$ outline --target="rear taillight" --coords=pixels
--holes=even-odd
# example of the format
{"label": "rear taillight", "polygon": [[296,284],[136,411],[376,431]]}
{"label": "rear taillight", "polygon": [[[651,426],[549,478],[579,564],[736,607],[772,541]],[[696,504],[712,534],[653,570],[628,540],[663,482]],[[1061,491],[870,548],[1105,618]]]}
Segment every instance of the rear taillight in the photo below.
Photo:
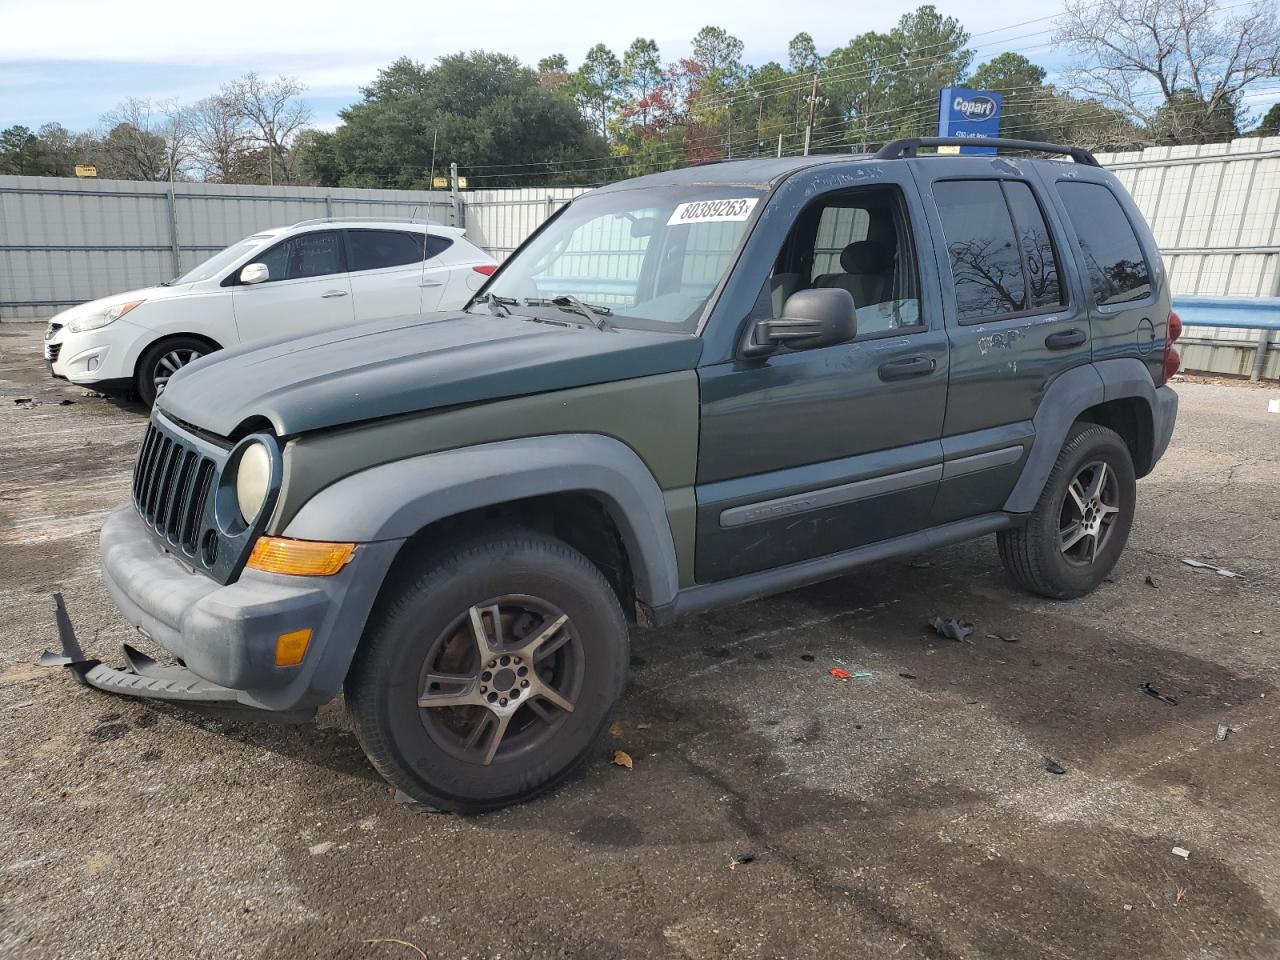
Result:
{"label": "rear taillight", "polygon": [[1163,363],[1163,378],[1162,383],[1167,383],[1173,375],[1177,373],[1181,364],[1180,355],[1174,344],[1182,334],[1182,323],[1177,314],[1171,311],[1168,318]]}
{"label": "rear taillight", "polygon": [[497,269],[497,265],[478,265],[473,267],[474,271],[486,276],[492,276]]}

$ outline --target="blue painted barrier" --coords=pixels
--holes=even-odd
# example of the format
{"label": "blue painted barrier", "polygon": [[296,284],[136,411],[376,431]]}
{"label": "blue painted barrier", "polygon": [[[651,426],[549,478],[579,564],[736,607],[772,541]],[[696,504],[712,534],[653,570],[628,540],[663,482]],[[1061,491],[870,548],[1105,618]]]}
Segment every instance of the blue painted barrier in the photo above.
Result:
{"label": "blue painted barrier", "polygon": [[1185,326],[1205,326],[1240,329],[1260,329],[1275,330],[1280,329],[1280,298],[1174,296],[1173,307]]}

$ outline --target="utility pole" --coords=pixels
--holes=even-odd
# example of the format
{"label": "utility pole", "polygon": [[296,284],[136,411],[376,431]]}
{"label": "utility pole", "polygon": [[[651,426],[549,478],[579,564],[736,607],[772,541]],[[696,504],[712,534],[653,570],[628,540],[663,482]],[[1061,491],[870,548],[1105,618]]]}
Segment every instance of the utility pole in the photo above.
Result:
{"label": "utility pole", "polygon": [[817,98],[818,80],[818,74],[816,69],[813,75],[812,89],[809,99],[809,104],[808,119],[805,131],[804,145],[803,152],[805,156],[809,155],[813,127],[814,125]]}
{"label": "utility pole", "polygon": [[459,226],[458,166],[456,162],[451,162],[449,178],[450,180],[450,226]]}
{"label": "utility pole", "polygon": [[780,158],[782,155],[783,138],[783,134],[781,132],[778,136],[777,152],[776,156]]}

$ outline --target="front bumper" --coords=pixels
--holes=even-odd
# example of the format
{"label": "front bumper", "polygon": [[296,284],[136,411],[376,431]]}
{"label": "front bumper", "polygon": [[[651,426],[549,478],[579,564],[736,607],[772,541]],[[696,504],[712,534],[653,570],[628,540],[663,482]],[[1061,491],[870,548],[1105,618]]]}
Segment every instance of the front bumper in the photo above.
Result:
{"label": "front bumper", "polygon": [[[194,677],[233,692],[238,704],[275,711],[304,709],[327,701],[339,692],[377,593],[402,540],[360,544],[350,564],[332,577],[295,577],[245,570],[236,581],[224,586],[184,565],[158,543],[130,505],[114,510],[103,526],[100,543],[103,577],[109,593],[123,615],[147,637],[180,660]],[[278,668],[274,662],[277,635],[306,628],[314,631],[302,664]],[[94,685],[135,696],[149,696],[145,685]]]}

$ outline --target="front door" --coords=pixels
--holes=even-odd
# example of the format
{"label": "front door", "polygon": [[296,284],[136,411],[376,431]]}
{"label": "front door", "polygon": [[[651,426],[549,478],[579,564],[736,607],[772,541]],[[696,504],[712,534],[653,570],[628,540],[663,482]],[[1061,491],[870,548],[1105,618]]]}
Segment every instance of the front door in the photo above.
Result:
{"label": "front door", "polygon": [[737,358],[700,369],[702,408],[697,493],[696,581],[711,582],[829,554],[905,534],[924,527],[942,474],[941,435],[946,404],[948,349],[935,273],[921,261],[914,237],[924,232],[918,198],[904,165],[887,165],[877,187],[826,192],[801,210],[761,291],[752,320],[783,315],[786,298],[801,289],[835,286],[849,291],[857,309],[858,333],[852,342],[809,350],[782,350],[763,358]]}
{"label": "front door", "polygon": [[233,306],[238,333],[242,342],[269,337],[297,335],[350,324],[354,319],[351,285],[340,231],[326,230],[298,234],[275,245],[254,261],[267,265],[269,280],[255,284],[243,284],[233,281]]}

